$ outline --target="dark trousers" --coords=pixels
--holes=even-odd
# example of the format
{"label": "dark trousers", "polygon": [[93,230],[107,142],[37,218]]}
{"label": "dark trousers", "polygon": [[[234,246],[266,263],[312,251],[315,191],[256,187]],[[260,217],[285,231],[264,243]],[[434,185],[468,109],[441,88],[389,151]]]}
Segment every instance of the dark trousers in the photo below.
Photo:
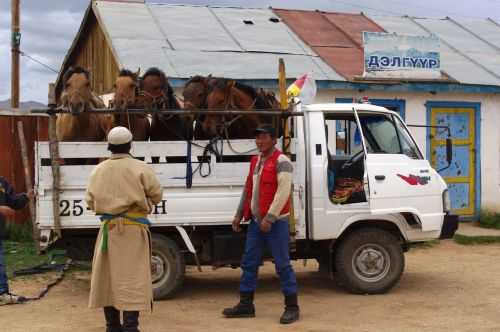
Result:
{"label": "dark trousers", "polygon": [[6,269],[5,254],[3,244],[1,238],[0,240],[0,295],[9,292],[8,282]]}
{"label": "dark trousers", "polygon": [[289,250],[289,230],[288,217],[274,221],[270,233],[265,233],[261,232],[259,224],[254,220],[251,221],[248,228],[244,254],[241,262],[242,274],[240,282],[240,292],[254,292],[257,285],[258,270],[261,264],[264,247],[266,244],[271,251],[274,260],[276,271],[280,279],[282,291],[285,296],[295,294],[297,294],[297,284],[294,271],[290,263]]}

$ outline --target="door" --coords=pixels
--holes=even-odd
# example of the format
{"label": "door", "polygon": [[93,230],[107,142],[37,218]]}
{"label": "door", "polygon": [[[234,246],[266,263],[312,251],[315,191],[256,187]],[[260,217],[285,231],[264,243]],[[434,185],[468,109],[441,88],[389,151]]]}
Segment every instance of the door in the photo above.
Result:
{"label": "door", "polygon": [[432,165],[443,177],[448,185],[451,201],[452,213],[464,217],[473,217],[477,214],[479,207],[477,203],[479,192],[477,192],[478,180],[478,175],[480,160],[478,157],[478,136],[476,122],[477,122],[476,115],[479,109],[479,104],[470,103],[463,105],[468,107],[462,107],[459,103],[455,108],[452,103],[446,104],[436,103],[427,103],[430,125],[446,126],[450,127],[453,146],[453,157],[451,167],[444,169],[447,165],[446,158],[446,138],[449,136],[447,130],[441,129],[431,128],[428,143],[429,158]]}
{"label": "door", "polygon": [[442,205],[442,194],[437,174],[433,172],[428,161],[424,159],[413,139],[399,117],[389,114],[358,111],[358,125],[362,128],[361,132],[365,148],[366,178],[369,189],[368,201],[371,213],[376,215],[403,212],[415,213],[422,222],[422,230],[426,231],[437,230],[441,227]]}

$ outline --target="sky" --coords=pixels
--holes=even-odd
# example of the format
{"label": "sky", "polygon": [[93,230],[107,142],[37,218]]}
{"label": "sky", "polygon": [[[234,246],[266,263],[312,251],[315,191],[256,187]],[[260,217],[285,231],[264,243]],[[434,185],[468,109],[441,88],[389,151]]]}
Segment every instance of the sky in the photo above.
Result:
{"label": "sky", "polygon": [[[267,0],[207,0],[203,1],[195,0],[148,0],[152,3],[166,3],[252,7],[263,8],[269,7],[333,11],[342,12],[360,12],[396,16],[407,15],[421,17],[485,18],[490,17],[500,21],[500,0],[421,0],[416,3],[405,0],[278,0],[271,1]],[[81,22],[85,10],[89,4],[89,0],[21,0],[21,51],[46,65],[56,71],[60,68],[65,55],[68,50]],[[37,63],[25,56],[21,56],[21,101],[37,101],[47,103],[47,91],[48,83],[55,81],[57,75],[54,71]],[[11,0],[0,0],[0,100],[10,99],[10,26],[11,22],[10,9]]]}

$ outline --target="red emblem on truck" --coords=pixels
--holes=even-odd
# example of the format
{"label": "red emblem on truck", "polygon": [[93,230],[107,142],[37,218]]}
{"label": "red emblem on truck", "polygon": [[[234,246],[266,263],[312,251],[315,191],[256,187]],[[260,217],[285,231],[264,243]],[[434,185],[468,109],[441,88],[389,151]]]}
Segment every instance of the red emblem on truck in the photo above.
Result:
{"label": "red emblem on truck", "polygon": [[396,175],[399,177],[409,184],[413,186],[420,185],[426,185],[430,181],[430,177],[428,176],[418,176],[410,174],[409,176],[406,176],[399,174]]}

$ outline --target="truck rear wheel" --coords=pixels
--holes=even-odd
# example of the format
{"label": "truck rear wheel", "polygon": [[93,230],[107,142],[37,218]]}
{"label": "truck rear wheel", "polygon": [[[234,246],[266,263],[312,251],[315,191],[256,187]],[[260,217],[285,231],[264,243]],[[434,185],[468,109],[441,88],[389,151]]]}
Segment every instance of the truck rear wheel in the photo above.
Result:
{"label": "truck rear wheel", "polygon": [[405,263],[404,254],[399,239],[391,233],[385,230],[374,228],[362,228],[351,233],[342,241],[337,249],[334,260],[335,268],[335,272],[334,276],[337,283],[341,286],[347,288],[350,292],[358,294],[379,294],[384,293],[391,289],[399,280],[403,272]]}
{"label": "truck rear wheel", "polygon": [[185,275],[185,259],[177,244],[171,239],[163,235],[157,234],[152,234],[152,264],[151,268],[152,272],[153,290],[154,299],[156,300],[172,298],[175,294],[182,286]]}

